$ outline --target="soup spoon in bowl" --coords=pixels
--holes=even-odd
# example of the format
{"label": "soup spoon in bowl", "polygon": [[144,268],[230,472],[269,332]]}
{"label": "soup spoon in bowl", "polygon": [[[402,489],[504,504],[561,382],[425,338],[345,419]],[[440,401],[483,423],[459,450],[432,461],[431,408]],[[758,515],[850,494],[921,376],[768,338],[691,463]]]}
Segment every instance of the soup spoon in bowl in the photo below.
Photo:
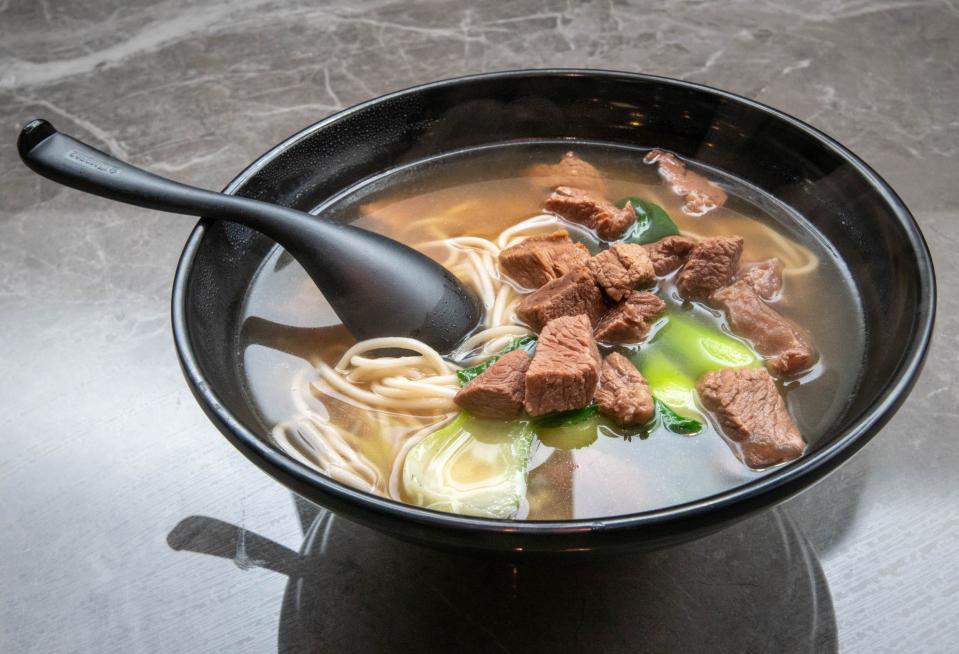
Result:
{"label": "soup spoon in bowl", "polygon": [[443,353],[451,352],[478,324],[483,311],[475,295],[445,268],[414,249],[380,234],[278,205],[197,188],[160,177],[119,160],[56,130],[49,122],[37,118],[23,127],[18,140],[18,151],[23,162],[35,172],[54,181],[91,194],[150,209],[231,221],[261,232],[283,246],[307,272],[348,330],[359,340],[388,336],[414,337]]}

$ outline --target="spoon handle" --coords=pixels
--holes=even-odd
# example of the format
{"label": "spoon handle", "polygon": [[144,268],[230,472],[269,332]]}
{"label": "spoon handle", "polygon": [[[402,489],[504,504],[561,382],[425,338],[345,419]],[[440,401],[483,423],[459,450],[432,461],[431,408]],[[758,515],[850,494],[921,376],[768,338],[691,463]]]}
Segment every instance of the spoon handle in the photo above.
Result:
{"label": "spoon handle", "polygon": [[18,139],[18,152],[24,163],[35,172],[61,184],[95,195],[146,208],[181,214],[231,220],[275,237],[278,228],[294,233],[310,224],[308,228],[314,231],[325,228],[335,231],[338,226],[334,223],[277,205],[246,198],[236,197],[191,186],[161,177],[118,159],[59,131],[45,119],[35,119],[22,129]]}
{"label": "spoon handle", "polygon": [[18,139],[18,151],[25,164],[39,174],[57,182],[88,193],[147,208],[190,215],[199,215],[216,209],[221,199],[221,194],[193,187],[160,177],[122,161],[58,131],[47,121],[38,119],[30,122],[23,128]]}

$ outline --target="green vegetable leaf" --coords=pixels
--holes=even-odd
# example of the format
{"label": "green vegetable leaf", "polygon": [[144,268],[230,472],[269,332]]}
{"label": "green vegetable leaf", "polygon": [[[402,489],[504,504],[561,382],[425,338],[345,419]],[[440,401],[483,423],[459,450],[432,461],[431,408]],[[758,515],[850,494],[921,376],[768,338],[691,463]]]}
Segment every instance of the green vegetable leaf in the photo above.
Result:
{"label": "green vegetable leaf", "polygon": [[587,421],[573,425],[553,428],[538,428],[535,432],[540,442],[549,447],[559,450],[573,450],[588,447],[597,440],[600,428],[595,418]]}
{"label": "green vegetable leaf", "polygon": [[696,403],[695,380],[677,366],[675,361],[657,347],[643,352],[631,355],[631,360],[639,369],[645,378],[653,395],[657,411],[656,416],[665,428],[676,433],[696,433],[702,429],[701,423],[697,420],[678,413],[679,411],[699,415],[700,410]]}
{"label": "green vegetable leaf", "polygon": [[678,235],[680,232],[665,210],[657,204],[632,196],[623,199],[617,206],[622,207],[628,202],[632,204],[636,217],[636,221],[629,230],[623,240],[630,243],[645,244],[654,242],[667,236]]}
{"label": "green vegetable leaf", "polygon": [[762,360],[749,346],[733,337],[713,327],[695,320],[686,315],[676,312],[669,312],[667,323],[657,333],[655,343],[673,358],[687,373],[692,379],[697,379],[707,372],[724,368],[757,367],[762,364]]}
{"label": "green vegetable leaf", "polygon": [[403,464],[403,486],[413,503],[423,507],[465,515],[495,518],[507,518],[515,514],[526,494],[528,468],[534,435],[527,421],[501,421],[478,418],[463,411],[450,423],[428,435],[411,448]]}
{"label": "green vegetable leaf", "polygon": [[507,346],[500,354],[492,356],[476,366],[459,370],[456,373],[460,386],[464,386],[477,377],[490,367],[502,356],[516,349],[524,349],[528,353],[532,353],[537,341],[537,337],[528,335],[512,339]]}
{"label": "green vegetable leaf", "polygon": [[666,429],[674,433],[684,435],[694,435],[702,431],[703,427],[701,423],[694,419],[679,415],[658,399],[654,398],[654,401],[658,414],[663,425]]}
{"label": "green vegetable leaf", "polygon": [[598,413],[598,408],[596,404],[591,404],[583,408],[560,412],[552,413],[532,419],[532,424],[534,428],[555,428],[573,425],[583,422],[597,415]]}
{"label": "green vegetable leaf", "polygon": [[594,403],[586,407],[579,409],[549,414],[531,420],[531,426],[539,439],[544,444],[555,449],[566,450],[578,449],[589,446],[597,439],[600,422],[598,412],[598,408]]}
{"label": "green vegetable leaf", "polygon": [[680,411],[698,413],[695,401],[696,392],[695,387],[695,380],[679,367],[674,359],[666,355],[661,348],[653,347],[640,352],[631,354],[629,358],[640,371],[648,383],[651,393],[663,403],[675,411]]}

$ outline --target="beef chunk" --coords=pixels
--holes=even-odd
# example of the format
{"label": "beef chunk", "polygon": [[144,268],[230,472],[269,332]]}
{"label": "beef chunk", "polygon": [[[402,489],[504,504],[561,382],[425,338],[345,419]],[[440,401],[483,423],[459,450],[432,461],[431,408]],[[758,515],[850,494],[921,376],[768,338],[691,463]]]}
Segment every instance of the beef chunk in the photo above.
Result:
{"label": "beef chunk", "polygon": [[682,236],[669,236],[644,246],[652,263],[657,276],[664,276],[673,272],[683,265],[696,243],[693,239]]}
{"label": "beef chunk", "polygon": [[630,202],[623,209],[619,209],[601,197],[581,189],[567,186],[560,186],[546,199],[545,208],[572,222],[584,225],[595,230],[600,237],[606,240],[614,240],[620,237],[635,220],[635,213]]}
{"label": "beef chunk", "polygon": [[818,355],[807,332],[794,322],[786,318],[762,301],[750,285],[743,279],[715,292],[710,297],[711,302],[724,310],[730,326],[735,333],[749,340],[757,350],[767,358],[766,364],[772,373],[784,377],[793,376],[806,370],[816,363]]}
{"label": "beef chunk", "polygon": [[465,410],[482,417],[507,419],[517,417],[522,410],[525,393],[525,374],[531,362],[528,354],[522,348],[510,352],[500,358],[490,367],[459,390],[454,399],[455,403]]}
{"label": "beef chunk", "polygon": [[600,355],[593,337],[589,317],[582,315],[560,317],[549,322],[540,334],[533,360],[526,374],[526,387],[524,405],[528,413],[533,416],[585,407],[592,401],[598,381],[600,369]]}
{"label": "beef chunk", "polygon": [[585,246],[571,241],[566,230],[560,230],[549,234],[529,237],[519,243],[500,252],[499,263],[508,276],[522,286],[528,288],[538,288],[544,284],[586,264],[590,257],[589,252]]}
{"label": "beef chunk", "polygon": [[805,442],[789,414],[772,377],[764,369],[723,369],[705,374],[696,386],[703,405],[714,414],[727,438],[739,445],[739,456],[749,468],[764,468],[797,458],[804,452]]}
{"label": "beef chunk", "polygon": [[705,239],[696,244],[689,254],[687,262],[677,277],[677,287],[681,294],[688,299],[704,299],[714,291],[729,283],[737,268],[743,245],[743,238],[737,236],[733,237],[715,237]]}
{"label": "beef chunk", "polygon": [[650,285],[655,279],[655,272],[646,250],[640,245],[623,243],[615,245],[588,260],[587,265],[596,282],[610,298],[617,301],[621,300],[637,287]]}
{"label": "beef chunk", "polygon": [[573,186],[602,196],[606,194],[607,186],[599,171],[592,165],[576,156],[573,152],[567,152],[557,164],[537,164],[529,167],[525,174],[535,181],[540,188],[554,188],[558,186]]}
{"label": "beef chunk", "polygon": [[595,328],[594,335],[597,340],[605,344],[627,344],[641,342],[648,334],[656,318],[665,308],[665,302],[653,293],[642,291],[634,291],[621,302],[612,308],[600,319]]}
{"label": "beef chunk", "polygon": [[585,314],[592,323],[596,322],[605,310],[605,306],[601,292],[586,268],[580,268],[546,284],[537,290],[527,295],[517,307],[517,315],[535,330],[539,330],[551,320],[558,317]]}
{"label": "beef chunk", "polygon": [[698,173],[688,170],[686,166],[675,154],[656,149],[649,152],[644,158],[644,162],[648,164],[658,163],[658,171],[660,175],[670,186],[672,191],[678,195],[684,196],[685,200],[683,211],[689,215],[700,216],[724,204],[727,198],[726,193],[720,188]]}
{"label": "beef chunk", "polygon": [[646,381],[633,364],[625,356],[614,352],[603,361],[598,388],[595,397],[600,413],[608,417],[621,426],[644,424],[652,418],[655,410],[653,400]]}
{"label": "beef chunk", "polygon": [[774,257],[763,261],[744,264],[736,274],[736,278],[746,281],[760,297],[766,300],[773,300],[778,295],[782,288],[783,281],[782,277],[783,265],[779,259]]}

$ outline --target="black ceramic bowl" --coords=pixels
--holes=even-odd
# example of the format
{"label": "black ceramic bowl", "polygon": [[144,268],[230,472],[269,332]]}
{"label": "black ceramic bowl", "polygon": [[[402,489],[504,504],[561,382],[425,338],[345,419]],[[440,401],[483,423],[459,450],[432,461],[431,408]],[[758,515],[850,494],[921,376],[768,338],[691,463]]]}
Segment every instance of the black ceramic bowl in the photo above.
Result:
{"label": "black ceramic bowl", "polygon": [[336,114],[296,134],[255,161],[227,187],[226,192],[309,211],[357,182],[402,164],[456,150],[525,139],[561,139],[598,141],[618,145],[666,148],[732,174],[790,206],[814,225],[848,264],[859,290],[867,329],[864,367],[867,371],[845,412],[804,457],[750,483],[692,503],[620,517],[554,522],[503,521],[463,517],[401,504],[346,487],[291,459],[270,444],[244,390],[238,339],[241,306],[253,275],[275,244],[258,234],[237,225],[201,219],[187,243],[178,268],[173,293],[173,328],[182,368],[197,399],[217,427],[249,459],[288,488],[345,517],[403,538],[434,545],[492,551],[560,552],[660,546],[701,536],[781,501],[816,482],[852,456],[888,421],[907,395],[919,373],[930,338],[935,312],[935,280],[929,253],[915,221],[890,187],[860,159],[829,137],[798,120],[750,100],[696,84],[636,74],[577,70],[549,70],[495,73],[438,82],[391,94]]}

